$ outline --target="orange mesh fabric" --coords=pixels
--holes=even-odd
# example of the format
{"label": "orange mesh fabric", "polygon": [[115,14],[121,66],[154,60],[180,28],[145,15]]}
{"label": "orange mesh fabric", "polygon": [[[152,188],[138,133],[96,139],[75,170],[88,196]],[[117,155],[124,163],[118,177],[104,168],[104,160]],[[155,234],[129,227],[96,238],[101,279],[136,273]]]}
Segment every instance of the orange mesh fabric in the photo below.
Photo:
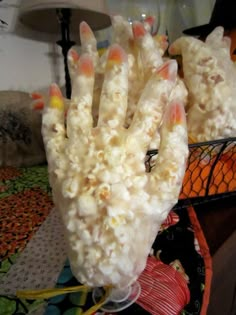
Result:
{"label": "orange mesh fabric", "polygon": [[216,156],[210,158],[206,154],[203,158],[202,156],[196,157],[189,162],[184,179],[182,191],[180,195],[180,199],[195,197],[202,197],[206,195],[206,194],[211,195],[235,191],[236,189],[236,151],[234,147],[231,150],[221,155],[218,161]]}

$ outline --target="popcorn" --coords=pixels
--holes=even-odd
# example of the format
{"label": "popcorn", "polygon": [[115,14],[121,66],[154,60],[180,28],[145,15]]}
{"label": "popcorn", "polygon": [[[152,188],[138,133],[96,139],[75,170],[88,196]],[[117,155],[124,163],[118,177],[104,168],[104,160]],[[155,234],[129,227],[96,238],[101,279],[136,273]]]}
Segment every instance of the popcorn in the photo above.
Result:
{"label": "popcorn", "polygon": [[78,192],[79,186],[79,184],[77,178],[73,177],[69,177],[71,178],[68,178],[62,182],[62,186],[63,196],[65,198],[72,198],[76,196]]}
{"label": "popcorn", "polygon": [[95,198],[90,194],[88,193],[86,194],[82,194],[79,196],[77,206],[79,210],[79,215],[82,217],[92,215],[96,215],[97,213],[97,206]]}
{"label": "popcorn", "polygon": [[[128,285],[138,277],[145,267],[146,260],[159,227],[177,201],[182,184],[188,154],[187,135],[184,106],[188,113],[188,127],[191,135],[197,141],[202,141],[235,135],[235,68],[230,59],[229,50],[229,43],[223,36],[222,28],[216,28],[208,37],[205,43],[190,37],[180,38],[170,46],[169,53],[183,55],[184,80],[177,77],[177,63],[172,60],[164,62],[163,53],[166,48],[166,39],[154,38],[149,35],[149,25],[136,22],[132,26],[120,16],[113,19],[114,41],[124,48],[126,53],[118,45],[114,45],[99,59],[96,47],[96,40],[89,26],[84,22],[79,26],[82,46],[80,58],[72,49],[68,55],[68,60],[72,82],[72,98],[69,105],[65,124],[65,107],[59,90],[55,85],[51,86],[49,107],[44,110],[42,131],[48,158],[50,181],[53,191],[54,202],[62,215],[68,242],[68,253],[74,275],[81,282],[90,286],[112,285],[116,287],[123,287]],[[150,173],[145,172],[144,158],[148,148],[159,148],[159,154]]]}
{"label": "popcorn", "polygon": [[213,140],[236,136],[236,102],[235,104],[236,90],[235,84],[236,76],[236,69],[230,54],[230,40],[223,36],[224,30],[222,27],[216,27],[208,36],[204,42],[192,37],[182,37],[176,40],[169,48],[170,54],[181,54],[183,61],[184,80],[189,92],[189,98],[187,108],[187,113],[188,129],[190,138],[197,142]]}
{"label": "popcorn", "polygon": [[[67,111],[66,123],[60,90],[55,85],[51,85],[50,94],[51,100],[43,115],[42,131],[48,158],[48,166],[55,205],[60,211],[64,223],[72,272],[79,281],[90,286],[112,285],[116,287],[125,287],[137,278],[144,268],[151,247],[161,223],[178,199],[185,168],[188,151],[185,115],[182,103],[178,100],[167,102],[175,86],[177,74],[177,66],[175,61],[169,61],[153,72],[142,92],[129,128],[124,128],[128,97],[128,57],[119,46],[113,45],[108,52],[103,84],[101,90],[99,114],[96,126],[92,120],[92,101],[94,90],[94,69],[91,64],[95,56],[82,55],[79,59],[77,68],[73,67],[74,83],[72,87],[72,98]],[[161,142],[158,163],[149,174],[145,172],[144,158],[153,135],[159,126],[161,130]],[[175,154],[170,154],[173,150],[173,141]],[[82,89],[77,82],[81,82]],[[87,46],[88,51],[92,47]],[[56,124],[58,128],[52,128]]]}

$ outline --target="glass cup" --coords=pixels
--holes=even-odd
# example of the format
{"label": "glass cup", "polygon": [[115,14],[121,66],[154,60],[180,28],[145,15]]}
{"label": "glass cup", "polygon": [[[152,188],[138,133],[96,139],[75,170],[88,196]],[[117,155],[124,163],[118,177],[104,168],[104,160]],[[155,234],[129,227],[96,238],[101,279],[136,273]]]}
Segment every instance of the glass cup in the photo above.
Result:
{"label": "glass cup", "polygon": [[[101,310],[110,313],[116,313],[121,311],[127,308],[131,305],[137,300],[140,295],[141,291],[141,287],[138,281],[136,281],[127,287],[120,289],[112,288],[110,293],[104,304],[102,305]],[[94,303],[97,304],[103,298],[105,291],[103,288],[95,288],[93,291],[92,296]]]}

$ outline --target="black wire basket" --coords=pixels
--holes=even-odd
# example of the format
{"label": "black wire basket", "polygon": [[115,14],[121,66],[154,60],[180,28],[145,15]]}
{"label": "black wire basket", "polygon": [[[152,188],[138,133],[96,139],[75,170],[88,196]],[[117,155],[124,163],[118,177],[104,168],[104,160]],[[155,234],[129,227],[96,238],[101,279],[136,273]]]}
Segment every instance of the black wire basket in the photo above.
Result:
{"label": "black wire basket", "polygon": [[[179,201],[176,207],[183,207],[189,205],[189,201],[193,205],[209,201],[220,198],[224,198],[236,194],[236,137],[232,138],[228,138],[220,140],[209,141],[200,143],[189,144],[189,156],[185,175],[181,192],[179,197]],[[158,150],[151,150],[147,152],[146,163],[146,168],[149,172],[155,163],[155,158],[158,154]]]}

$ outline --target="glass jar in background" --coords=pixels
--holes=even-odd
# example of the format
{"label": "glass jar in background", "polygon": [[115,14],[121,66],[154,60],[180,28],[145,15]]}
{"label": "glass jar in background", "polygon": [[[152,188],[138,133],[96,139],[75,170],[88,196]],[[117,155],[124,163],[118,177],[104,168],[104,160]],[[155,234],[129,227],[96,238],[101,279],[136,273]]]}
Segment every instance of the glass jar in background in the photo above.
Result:
{"label": "glass jar in background", "polygon": [[166,28],[166,33],[168,34],[168,38],[170,43],[179,37],[183,35],[183,30],[200,25],[208,23],[210,19],[212,11],[214,6],[215,0],[206,0],[202,1],[196,0],[161,0],[162,12],[163,17],[162,21],[165,26],[161,26]]}
{"label": "glass jar in background", "polygon": [[159,0],[107,0],[107,7],[108,11],[111,16],[118,15],[120,15],[124,17],[132,24],[133,21],[144,21],[148,18],[153,16],[155,20],[153,25],[151,29],[151,32],[153,35],[157,33],[160,25],[160,11]]}

